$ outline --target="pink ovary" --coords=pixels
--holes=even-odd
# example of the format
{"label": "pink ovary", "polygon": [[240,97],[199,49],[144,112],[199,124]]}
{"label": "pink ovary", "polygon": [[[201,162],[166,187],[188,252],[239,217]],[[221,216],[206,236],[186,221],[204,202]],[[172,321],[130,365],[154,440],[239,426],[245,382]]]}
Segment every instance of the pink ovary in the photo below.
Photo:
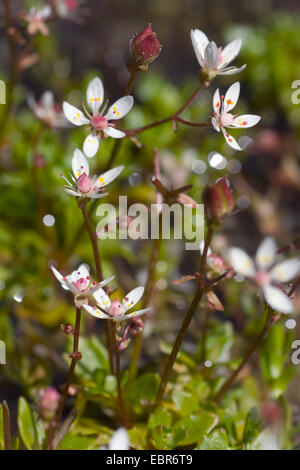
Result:
{"label": "pink ovary", "polygon": [[233,120],[234,120],[234,116],[230,113],[221,113],[220,118],[220,123],[222,127],[227,127],[232,124]]}
{"label": "pink ovary", "polygon": [[260,271],[258,272],[257,272],[254,278],[255,282],[260,286],[262,287],[269,284],[271,280],[269,275],[268,272],[264,271]]}
{"label": "pink ovary", "polygon": [[91,123],[92,127],[97,130],[99,131],[103,130],[107,128],[109,124],[107,119],[100,114],[98,114],[92,118]]}
{"label": "pink ovary", "polygon": [[87,280],[83,278],[78,279],[75,283],[75,287],[81,292],[85,292],[87,290],[88,284]]}
{"label": "pink ovary", "polygon": [[123,313],[123,309],[122,305],[118,299],[114,301],[110,305],[108,313],[112,316],[117,316],[122,314]]}
{"label": "pink ovary", "polygon": [[91,190],[92,186],[92,182],[90,178],[84,173],[80,175],[76,182],[77,188],[80,192],[84,193],[88,193]]}

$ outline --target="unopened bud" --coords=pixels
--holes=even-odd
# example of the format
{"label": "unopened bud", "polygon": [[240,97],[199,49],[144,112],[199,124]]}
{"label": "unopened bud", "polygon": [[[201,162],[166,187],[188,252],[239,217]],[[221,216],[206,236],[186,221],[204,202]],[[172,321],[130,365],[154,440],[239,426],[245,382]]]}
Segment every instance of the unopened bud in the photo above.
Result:
{"label": "unopened bud", "polygon": [[146,66],[153,61],[159,56],[162,47],[159,41],[155,32],[153,32],[150,22],[145,29],[141,32],[137,34],[131,39],[129,49],[132,60],[131,65],[135,65],[141,67]]}
{"label": "unopened bud", "polygon": [[39,410],[40,414],[45,420],[49,420],[50,421],[54,416],[58,406],[60,398],[60,395],[55,388],[51,387],[47,387],[44,391],[40,391],[39,398]]}
{"label": "unopened bud", "polygon": [[233,192],[230,188],[228,179],[225,177],[223,177],[214,184],[211,184],[207,186],[203,193],[203,200],[207,219],[211,221],[217,221],[229,215],[232,211],[235,205],[235,201],[234,197]]}
{"label": "unopened bud", "polygon": [[73,329],[71,325],[69,324],[61,324],[61,328],[64,333],[68,335],[71,334],[73,334]]}

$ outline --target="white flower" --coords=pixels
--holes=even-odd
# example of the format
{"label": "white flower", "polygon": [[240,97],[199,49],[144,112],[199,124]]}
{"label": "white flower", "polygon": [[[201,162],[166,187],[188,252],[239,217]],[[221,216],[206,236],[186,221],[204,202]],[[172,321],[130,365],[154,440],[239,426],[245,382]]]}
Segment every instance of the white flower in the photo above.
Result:
{"label": "white flower", "polygon": [[54,0],[54,6],[56,14],[61,18],[66,19],[75,20],[80,20],[81,7],[85,2],[86,4],[86,0]]}
{"label": "white flower", "polygon": [[62,287],[66,290],[70,290],[75,296],[80,295],[87,295],[92,293],[96,291],[100,288],[104,286],[112,280],[115,277],[113,276],[101,282],[91,282],[88,266],[82,263],[77,270],[73,271],[70,275],[64,276],[52,266],[50,266],[52,271],[54,275],[60,283]]}
{"label": "white flower", "polygon": [[261,117],[257,115],[245,114],[247,115],[234,115],[229,112],[236,106],[240,92],[240,82],[236,82],[230,86],[225,95],[220,97],[219,89],[216,90],[213,97],[213,105],[214,111],[211,120],[213,126],[218,133],[221,130],[229,146],[236,150],[242,150],[242,149],[237,142],[226,130],[227,127],[232,128],[247,128],[252,127],[260,121]]}
{"label": "white flower", "polygon": [[230,75],[238,73],[246,68],[246,64],[239,68],[233,67],[235,66],[228,67],[229,64],[239,53],[242,43],[242,39],[237,39],[231,42],[223,49],[220,47],[218,48],[214,42],[210,42],[205,34],[198,29],[194,30],[191,30],[191,38],[195,53],[199,63],[203,70],[208,73],[210,78],[212,78],[217,75]]}
{"label": "white flower", "polygon": [[138,317],[144,314],[152,309],[151,307],[136,311],[127,314],[127,311],[137,304],[141,298],[144,292],[144,286],[139,286],[128,293],[122,301],[116,300],[112,302],[110,301],[109,297],[102,288],[98,289],[93,295],[97,303],[98,307],[96,306],[93,307],[88,305],[83,305],[87,312],[96,317],[102,319],[109,319],[118,322],[122,321],[127,320],[133,317]]}
{"label": "white flower", "polygon": [[280,262],[275,265],[277,248],[275,240],[271,237],[267,237],[261,243],[258,248],[256,253],[255,262],[240,248],[233,248],[229,249],[229,258],[232,266],[236,272],[253,279],[261,289],[265,300],[270,306],[274,310],[287,314],[293,311],[293,305],[288,295],[284,293],[282,289],[277,286],[281,283],[288,282],[295,278],[300,272],[300,260],[296,258]]}
{"label": "white flower", "polygon": [[44,35],[48,35],[49,31],[45,21],[49,19],[52,14],[52,10],[50,6],[45,6],[39,9],[35,7],[31,7],[28,12],[23,14],[23,19],[28,23],[27,30],[28,34],[33,35],[39,32]]}
{"label": "white flower", "polygon": [[129,450],[130,441],[129,438],[128,434],[125,428],[119,428],[113,435],[110,440],[108,446],[108,450]]}
{"label": "white flower", "polygon": [[[88,84],[86,95],[86,101],[92,112],[90,115],[84,107],[85,114],[77,108],[66,102],[63,103],[63,108],[66,118],[73,124],[77,126],[88,125],[90,126],[92,133],[86,137],[83,147],[83,151],[88,158],[94,157],[97,152],[99,147],[99,140],[103,139],[106,135],[118,139],[123,137],[127,134],[117,128],[110,121],[121,119],[130,111],[133,105],[133,96],[128,96],[122,97],[110,106],[107,112],[103,114],[106,107],[106,103],[103,107],[104,101],[104,91],[102,82],[97,76]],[[98,110],[102,107],[101,112]]]}
{"label": "white flower", "polygon": [[101,198],[107,195],[107,193],[103,193],[105,187],[116,178],[117,178],[124,168],[124,166],[118,166],[104,173],[99,176],[95,175],[93,177],[89,177],[89,165],[87,160],[83,154],[79,149],[75,149],[72,160],[72,167],[74,176],[70,174],[72,181],[71,183],[67,178],[63,176],[64,180],[68,183],[64,186],[67,193],[77,197],[85,197],[95,199]]}
{"label": "white flower", "polygon": [[68,125],[61,108],[58,104],[55,103],[54,98],[52,91],[45,91],[41,96],[39,101],[36,101],[32,94],[28,94],[27,101],[29,106],[32,110],[37,118],[42,121],[50,127],[59,128],[67,127]]}

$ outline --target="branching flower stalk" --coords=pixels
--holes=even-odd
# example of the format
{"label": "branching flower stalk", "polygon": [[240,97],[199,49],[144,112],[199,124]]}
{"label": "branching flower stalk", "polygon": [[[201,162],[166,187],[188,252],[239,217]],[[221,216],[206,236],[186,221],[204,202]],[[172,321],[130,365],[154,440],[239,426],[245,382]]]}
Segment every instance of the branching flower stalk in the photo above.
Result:
{"label": "branching flower stalk", "polygon": [[81,354],[78,349],[79,345],[80,328],[81,318],[81,307],[76,307],[76,318],[75,327],[73,335],[73,348],[71,356],[71,363],[69,369],[62,397],[58,408],[56,414],[54,422],[52,426],[50,427],[48,435],[48,446],[47,446],[49,450],[55,450],[54,441],[55,435],[63,413],[68,395],[70,386],[71,385],[77,361],[81,359]]}

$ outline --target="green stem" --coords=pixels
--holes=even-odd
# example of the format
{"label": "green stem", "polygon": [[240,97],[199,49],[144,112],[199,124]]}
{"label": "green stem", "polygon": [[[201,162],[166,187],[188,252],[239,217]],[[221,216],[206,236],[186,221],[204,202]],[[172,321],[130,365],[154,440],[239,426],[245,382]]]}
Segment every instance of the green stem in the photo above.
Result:
{"label": "green stem", "polygon": [[197,290],[190,306],[186,314],[181,327],[177,335],[174,345],[170,354],[167,359],[165,367],[163,371],[162,377],[156,400],[154,407],[156,408],[161,402],[163,398],[167,384],[169,380],[173,366],[175,362],[183,340],[201,299],[204,293],[204,289],[205,271],[207,255],[209,246],[210,246],[214,230],[212,225],[209,224],[202,255],[200,263],[199,276]]}

